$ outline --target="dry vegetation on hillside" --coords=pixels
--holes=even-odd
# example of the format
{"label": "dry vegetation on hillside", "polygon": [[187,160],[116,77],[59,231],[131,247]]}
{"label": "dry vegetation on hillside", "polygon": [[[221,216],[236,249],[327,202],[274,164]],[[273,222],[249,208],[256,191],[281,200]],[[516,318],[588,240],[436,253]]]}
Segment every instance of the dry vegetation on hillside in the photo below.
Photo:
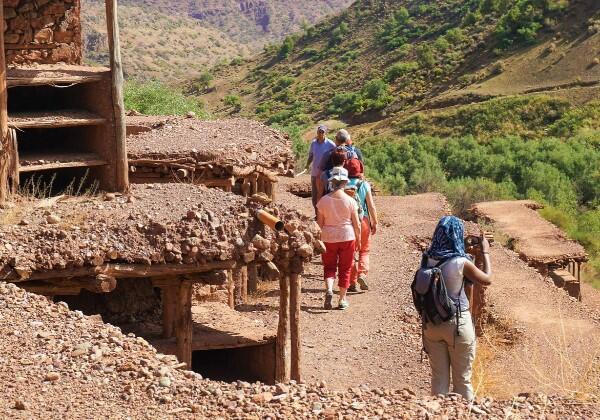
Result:
{"label": "dry vegetation on hillside", "polygon": [[[119,4],[122,55],[124,60],[126,77],[172,81],[185,79],[196,76],[221,60],[244,56],[250,52],[248,48],[232,40],[222,32],[186,16],[169,14],[156,8],[126,4]],[[96,0],[83,0],[82,17],[84,39],[85,57],[87,61],[97,63],[106,63],[108,59],[106,42],[103,3]]]}

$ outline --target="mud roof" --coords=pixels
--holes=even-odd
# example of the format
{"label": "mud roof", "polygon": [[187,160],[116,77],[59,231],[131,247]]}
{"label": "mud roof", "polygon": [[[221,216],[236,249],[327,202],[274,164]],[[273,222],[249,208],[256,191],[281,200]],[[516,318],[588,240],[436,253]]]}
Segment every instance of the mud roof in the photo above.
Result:
{"label": "mud roof", "polygon": [[130,159],[166,159],[193,158],[200,161],[206,161],[237,166],[257,165],[275,170],[283,168],[283,164],[293,159],[292,146],[288,136],[259,122],[243,119],[232,119],[209,121],[201,121],[194,118],[174,117],[149,117],[131,116],[126,119],[128,127],[136,126],[150,129],[127,138],[128,155]]}
{"label": "mud roof", "polygon": [[[110,264],[126,264],[149,267],[170,265],[189,266],[200,264],[220,263],[240,258],[256,251],[251,242],[255,234],[263,229],[253,214],[260,204],[248,204],[246,198],[201,186],[177,183],[162,184],[132,185],[129,195],[110,194],[92,197],[69,197],[40,200],[21,199],[13,208],[3,210],[0,214],[0,279],[25,281],[31,273],[48,271],[83,270]],[[269,210],[286,222],[292,222],[301,230],[317,229],[304,216],[280,206],[269,206]],[[266,228],[266,240],[275,233]],[[307,234],[307,241],[312,243],[314,237]],[[271,256],[276,263],[277,253],[273,251]],[[301,234],[297,240],[304,240]]]}
{"label": "mud roof", "polygon": [[499,201],[478,203],[473,206],[472,213],[476,216],[484,219],[494,224],[496,228],[516,241],[515,248],[522,258],[529,262],[548,264],[564,264],[570,260],[583,261],[587,260],[587,255],[584,248],[578,243],[568,239],[563,231],[540,216],[536,210],[544,207],[538,203],[530,200],[523,200],[519,201]]}

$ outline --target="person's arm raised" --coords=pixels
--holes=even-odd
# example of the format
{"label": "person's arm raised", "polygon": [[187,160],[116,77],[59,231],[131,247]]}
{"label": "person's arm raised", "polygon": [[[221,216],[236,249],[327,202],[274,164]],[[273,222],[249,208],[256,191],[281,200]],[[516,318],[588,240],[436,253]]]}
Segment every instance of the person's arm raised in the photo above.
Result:
{"label": "person's arm raised", "polygon": [[463,273],[466,278],[474,283],[478,283],[484,286],[488,286],[491,284],[492,272],[491,263],[489,253],[490,245],[487,239],[484,236],[481,243],[481,251],[483,255],[483,259],[484,263],[483,271],[476,267],[474,263],[469,261],[465,263]]}

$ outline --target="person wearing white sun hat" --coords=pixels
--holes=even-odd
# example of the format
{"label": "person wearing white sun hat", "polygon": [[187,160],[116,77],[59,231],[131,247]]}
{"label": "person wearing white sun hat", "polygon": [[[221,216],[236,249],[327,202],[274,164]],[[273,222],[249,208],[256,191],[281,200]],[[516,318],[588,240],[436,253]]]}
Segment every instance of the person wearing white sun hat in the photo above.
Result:
{"label": "person wearing white sun hat", "polygon": [[318,213],[317,221],[322,230],[321,238],[325,244],[326,250],[322,257],[324,272],[324,277],[326,284],[325,309],[332,309],[333,286],[337,272],[339,292],[339,300],[338,309],[343,310],[348,308],[349,304],[346,298],[346,293],[350,283],[350,279],[355,249],[361,243],[355,240],[360,237],[360,223],[358,216],[356,201],[344,192],[344,188],[349,180],[347,170],[341,167],[336,167],[331,170],[328,181],[330,185],[330,192],[322,197],[317,204]]}

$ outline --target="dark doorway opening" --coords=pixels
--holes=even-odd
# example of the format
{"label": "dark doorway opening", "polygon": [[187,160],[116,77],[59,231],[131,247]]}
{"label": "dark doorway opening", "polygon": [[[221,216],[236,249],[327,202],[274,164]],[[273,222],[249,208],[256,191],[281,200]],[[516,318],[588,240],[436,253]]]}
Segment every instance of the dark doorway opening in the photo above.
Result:
{"label": "dark doorway opening", "polygon": [[262,345],[245,347],[210,350],[206,350],[194,351],[192,357],[192,369],[206,378],[219,381],[232,382],[239,380],[250,382],[260,381],[269,384],[273,384],[275,377],[275,342],[270,342]]}

